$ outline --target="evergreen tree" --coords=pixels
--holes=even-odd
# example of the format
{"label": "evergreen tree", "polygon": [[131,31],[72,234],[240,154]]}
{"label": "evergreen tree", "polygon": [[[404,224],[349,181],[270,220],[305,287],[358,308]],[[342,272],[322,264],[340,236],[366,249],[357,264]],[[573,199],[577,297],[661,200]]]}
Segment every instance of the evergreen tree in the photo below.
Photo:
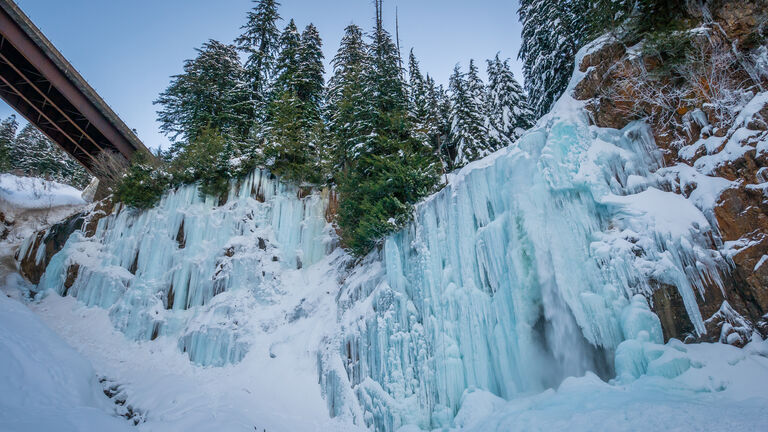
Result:
{"label": "evergreen tree", "polygon": [[574,69],[575,54],[585,41],[586,30],[584,8],[585,0],[521,0],[519,14],[522,25],[522,44],[519,56],[524,62],[525,84],[536,119],[548,112],[567,87]]}
{"label": "evergreen tree", "polygon": [[488,103],[489,101],[488,129],[494,150],[511,145],[521,136],[523,132],[531,127],[533,123],[533,114],[527,102],[526,97],[520,85],[515,79],[509,65],[509,60],[502,61],[497,54],[494,59],[488,61],[489,93]]}
{"label": "evergreen tree", "polygon": [[[178,154],[171,163],[170,170],[174,175],[173,180],[178,183],[190,183],[199,182],[201,194],[222,198],[226,196],[230,179],[235,177],[236,173],[230,163],[235,154],[234,146],[231,140],[225,139],[219,131],[214,128],[206,128]],[[150,161],[146,160],[142,163],[146,164]],[[157,181],[162,181],[161,176]]]}
{"label": "evergreen tree", "polygon": [[285,92],[294,90],[296,69],[298,68],[298,57],[301,44],[301,35],[299,32],[294,20],[292,19],[282,32],[280,38],[280,51],[275,68],[276,77],[272,92],[272,98],[274,99]]}
{"label": "evergreen tree", "polygon": [[324,90],[322,42],[315,26],[310,24],[300,36],[292,20],[282,35],[283,46],[277,68],[279,72],[269,112],[268,142],[265,151],[268,166],[277,174],[287,179],[302,182],[319,183],[322,179],[322,173],[320,169],[320,140],[323,129],[321,110],[322,95]]}
{"label": "evergreen tree", "polygon": [[456,154],[451,152],[456,149],[451,144],[451,124],[453,108],[451,98],[448,92],[442,85],[435,87],[432,93],[432,97],[435,101],[431,108],[436,113],[432,114],[437,118],[437,128],[435,140],[435,151],[442,163],[443,171],[446,172],[452,169],[453,159]]}
{"label": "evergreen tree", "polygon": [[280,33],[277,27],[277,23],[281,18],[278,12],[279,3],[275,0],[253,0],[254,6],[247,16],[247,23],[241,28],[243,32],[235,41],[238,49],[247,55],[245,66],[245,74],[247,81],[251,83],[252,98],[258,110],[266,99],[270,82],[274,72],[279,51]]}
{"label": "evergreen tree", "polygon": [[303,112],[302,121],[310,123],[307,127],[312,127],[320,121],[320,112],[325,83],[324,78],[325,72],[323,62],[322,42],[318,30],[313,24],[309,24],[302,34],[298,55],[298,66],[296,76],[296,93],[303,106]]}
{"label": "evergreen tree", "polygon": [[114,199],[129,206],[140,209],[149,209],[157,204],[168,187],[169,181],[167,174],[157,166],[156,161],[147,151],[137,151],[132,158],[131,165],[115,187],[114,195]]}
{"label": "evergreen tree", "polygon": [[198,56],[194,59],[185,61],[183,74],[174,76],[170,85],[155,102],[163,107],[157,113],[161,131],[176,141],[180,138],[176,150],[197,137],[204,130],[212,126],[217,128],[224,136],[234,140],[242,140],[247,136],[250,124],[249,120],[252,110],[248,88],[244,81],[244,72],[235,47],[211,40],[197,50]]}
{"label": "evergreen tree", "polygon": [[409,103],[409,114],[413,127],[414,137],[427,145],[431,144],[430,138],[433,131],[433,126],[436,121],[431,115],[429,94],[430,90],[427,81],[420,71],[420,67],[412,49],[409,56],[409,83],[408,87]]}
{"label": "evergreen tree", "polygon": [[450,139],[452,150],[452,167],[457,168],[461,167],[472,161],[476,160],[489,154],[494,150],[489,142],[489,135],[486,127],[485,114],[486,99],[485,88],[479,77],[479,73],[474,61],[470,61],[468,74],[463,74],[457,65],[450,79],[450,88],[452,100],[451,128]]}
{"label": "evergreen tree", "polygon": [[363,255],[376,245],[384,236],[401,227],[409,220],[413,204],[433,190],[440,171],[439,163],[430,149],[412,136],[409,118],[406,85],[402,77],[399,53],[395,44],[377,19],[377,27],[374,31],[369,49],[370,61],[364,71],[364,92],[372,101],[371,132],[368,139],[360,144],[359,156],[351,160],[350,169],[342,175],[339,188],[342,197],[338,217],[343,242],[355,255]]}
{"label": "evergreen tree", "polygon": [[331,142],[331,171],[336,172],[342,172],[347,170],[351,161],[359,156],[359,145],[365,141],[368,134],[373,130],[372,121],[372,112],[369,95],[366,94],[363,73],[369,61],[367,47],[364,41],[362,29],[355,25],[349,25],[346,29],[338,51],[332,61],[334,73],[328,83],[326,113]]}
{"label": "evergreen tree", "polygon": [[15,115],[11,115],[0,123],[0,172],[6,172],[12,169],[12,165],[11,156],[16,135],[18,128],[18,124]]}
{"label": "evergreen tree", "polygon": [[[13,140],[10,155],[11,169],[18,170],[27,176],[39,177],[67,184],[82,189],[90,182],[91,177],[81,165],[50,140],[32,124],[27,124]],[[14,128],[15,118],[9,123],[10,129]],[[2,126],[7,126],[5,121]]]}

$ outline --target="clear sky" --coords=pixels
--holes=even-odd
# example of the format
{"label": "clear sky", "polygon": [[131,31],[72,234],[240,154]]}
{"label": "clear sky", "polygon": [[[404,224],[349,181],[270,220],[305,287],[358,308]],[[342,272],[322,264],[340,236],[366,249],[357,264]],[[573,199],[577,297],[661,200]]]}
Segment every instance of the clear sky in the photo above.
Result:
{"label": "clear sky", "polygon": [[[171,76],[181,72],[184,60],[195,56],[194,49],[210,38],[230,43],[239,33],[247,11],[252,5],[251,0],[15,0],[22,9],[125,122],[129,127],[137,129],[139,136],[148,147],[167,146],[169,141],[159,133],[156,121],[156,107],[152,103],[167,86]],[[395,8],[399,10],[401,47],[405,57],[412,46],[421,63],[422,70],[434,76],[439,83],[446,83],[455,65],[460,62],[464,68],[471,57],[482,62],[481,70],[485,69],[484,61],[499,52],[504,57],[510,57],[516,77],[522,82],[521,66],[516,58],[520,43],[520,25],[517,18],[518,0],[383,0],[386,27],[394,34]],[[374,8],[372,0],[282,0],[280,12],[284,19],[294,18],[300,29],[311,22],[317,26],[323,39],[326,62],[335,54],[345,26],[353,22],[369,30],[373,24]],[[0,100],[0,116],[6,117],[14,111]]]}

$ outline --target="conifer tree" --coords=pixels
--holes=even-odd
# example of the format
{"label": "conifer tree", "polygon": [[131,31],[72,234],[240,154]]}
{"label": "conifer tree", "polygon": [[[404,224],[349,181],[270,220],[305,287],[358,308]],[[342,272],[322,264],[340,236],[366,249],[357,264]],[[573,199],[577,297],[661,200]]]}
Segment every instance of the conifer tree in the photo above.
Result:
{"label": "conifer tree", "polygon": [[324,87],[322,43],[316,28],[311,23],[300,36],[295,24],[292,20],[281,37],[282,47],[277,67],[279,73],[269,111],[268,141],[265,150],[268,166],[277,174],[287,179],[302,182],[318,183],[323,179],[320,170],[320,140],[323,129],[321,110],[322,95]]}
{"label": "conifer tree", "polygon": [[370,61],[364,71],[365,93],[372,101],[372,129],[368,140],[360,144],[362,150],[359,157],[353,159],[349,170],[342,175],[339,187],[342,197],[338,218],[344,244],[355,254],[364,255],[386,235],[401,227],[409,220],[413,204],[419,199],[432,191],[439,175],[440,166],[431,149],[413,137],[408,114],[408,101],[406,87],[400,65],[401,60],[396,45],[381,25],[379,6],[377,2],[377,26],[373,33],[369,51]]}
{"label": "conifer tree", "polygon": [[281,34],[280,39],[280,50],[275,68],[275,82],[272,91],[271,98],[276,98],[281,94],[285,92],[294,90],[295,78],[296,71],[298,68],[298,55],[301,44],[301,35],[293,19],[292,18]]}
{"label": "conifer tree", "polygon": [[573,72],[575,55],[584,42],[586,30],[583,10],[584,0],[520,0],[519,16],[523,27],[522,34],[522,44],[519,56],[524,62],[525,83],[530,103],[536,118],[548,112],[566,88]]}
{"label": "conifer tree", "polygon": [[11,154],[12,156],[13,146],[18,128],[18,124],[15,115],[11,115],[0,123],[0,172],[6,172],[12,169]]}
{"label": "conifer tree", "polygon": [[324,71],[322,43],[318,30],[313,24],[309,24],[302,34],[298,55],[298,67],[296,75],[296,93],[303,106],[303,121],[310,123],[307,127],[312,127],[320,121],[320,112],[324,89]]}
{"label": "conifer tree", "polygon": [[493,149],[489,141],[489,135],[486,126],[486,100],[485,87],[480,79],[477,67],[471,60],[468,74],[463,74],[457,65],[450,79],[450,87],[452,99],[451,132],[451,147],[453,147],[453,168],[459,168],[470,162],[483,157],[491,153]]}
{"label": "conifer tree", "polygon": [[409,56],[409,81],[408,85],[409,105],[409,114],[411,122],[413,126],[414,137],[418,140],[426,144],[430,144],[430,135],[435,119],[430,116],[431,115],[429,104],[429,89],[427,81],[420,71],[420,67],[412,49]]}
{"label": "conifer tree", "polygon": [[342,172],[347,170],[351,161],[359,156],[359,145],[365,141],[368,134],[373,130],[370,98],[365,92],[365,86],[363,73],[369,61],[367,47],[363,38],[363,30],[353,24],[346,28],[338,51],[332,61],[334,74],[328,82],[326,114],[331,142],[331,169],[335,172]]}
{"label": "conifer tree", "polygon": [[533,122],[533,114],[527,102],[526,97],[521,86],[515,79],[509,65],[509,60],[501,61],[498,54],[495,58],[488,61],[488,73],[489,81],[488,90],[489,96],[488,101],[489,105],[488,126],[490,137],[494,150],[511,145],[521,136],[523,132],[531,127]]}
{"label": "conifer tree", "polygon": [[238,49],[246,54],[245,71],[246,80],[251,84],[252,97],[257,109],[266,99],[269,88],[269,84],[274,72],[279,51],[280,33],[276,24],[281,18],[278,12],[279,3],[275,0],[253,0],[254,6],[247,16],[247,23],[241,28],[243,32],[235,41]]}
{"label": "conifer tree", "polygon": [[244,72],[235,47],[211,39],[197,50],[198,56],[194,59],[185,61],[184,73],[173,77],[171,84],[159,97],[155,103],[161,106],[158,116],[161,131],[179,143],[177,147],[195,139],[202,131],[210,127],[215,127],[225,136],[236,141],[246,137],[249,129],[249,115],[251,110],[249,93],[244,81]]}
{"label": "conifer tree", "polygon": [[[51,141],[32,124],[27,124],[18,134],[12,142],[11,155],[11,169],[18,170],[28,176],[39,177],[71,185],[78,188],[84,188],[90,181],[91,177],[82,166]],[[11,128],[17,127],[12,125],[15,121],[15,117],[10,124]]]}
{"label": "conifer tree", "polygon": [[442,85],[438,85],[432,93],[432,97],[436,100],[436,104],[432,108],[435,112],[435,116],[437,120],[437,128],[435,140],[435,151],[442,163],[443,171],[446,172],[452,169],[453,159],[456,153],[452,153],[455,149],[451,144],[451,124],[453,108],[451,98],[448,92]]}

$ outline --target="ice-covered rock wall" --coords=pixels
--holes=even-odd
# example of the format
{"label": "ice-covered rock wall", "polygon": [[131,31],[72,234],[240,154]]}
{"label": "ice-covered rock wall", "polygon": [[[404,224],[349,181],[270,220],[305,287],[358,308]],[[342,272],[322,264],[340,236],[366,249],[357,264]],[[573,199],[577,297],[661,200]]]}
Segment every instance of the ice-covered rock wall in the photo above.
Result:
{"label": "ice-covered rock wall", "polygon": [[[730,263],[717,251],[721,245],[712,208],[728,181],[706,176],[686,165],[666,167],[646,124],[637,121],[620,130],[591,127],[582,104],[565,95],[550,114],[515,144],[452,175],[444,189],[417,206],[413,222],[356,266],[347,269],[348,258],[339,253],[323,260],[336,246],[334,231],[326,219],[329,197],[287,185],[260,171],[233,185],[225,206],[201,197],[195,186],[181,188],[165,196],[157,208],[141,213],[124,209],[100,220],[94,236],[77,231],[51,260],[36,290],[74,296],[87,305],[108,308],[114,326],[136,341],[170,337],[196,364],[218,366],[239,362],[250,349],[248,329],[270,332],[273,327],[309,318],[323,334],[309,350],[317,352],[318,379],[332,416],[348,418],[379,431],[394,431],[409,423],[425,429],[452,426],[468,392],[480,390],[508,399],[556,386],[565,378],[592,372],[606,379],[620,375],[627,379],[643,372],[647,362],[636,347],[662,339],[659,321],[644,300],[659,286],[678,290],[695,332],[706,331],[696,300],[705,289],[718,289]],[[335,305],[306,314],[303,298],[293,312],[277,321],[259,322],[256,316],[299,281],[317,289],[317,299],[335,297]],[[288,277],[299,268],[320,270]],[[31,239],[21,250],[22,257],[33,247]],[[282,283],[281,278],[291,277],[294,285]]]}
{"label": "ice-covered rock wall", "polygon": [[558,385],[564,378],[592,371],[608,379],[615,373],[614,354],[620,343],[645,331],[657,342],[663,340],[657,318],[646,307],[631,306],[635,294],[648,294],[659,284],[675,286],[683,298],[689,318],[699,333],[705,329],[695,298],[707,286],[717,286],[728,264],[714,248],[718,240],[711,209],[703,204],[718,185],[715,180],[697,176],[698,188],[686,198],[672,191],[685,168],[662,168],[661,156],[646,125],[638,121],[621,130],[592,128],[580,104],[565,96],[555,110],[515,145],[464,169],[439,193],[418,206],[414,221],[408,228],[386,240],[379,263],[375,257],[349,277],[339,296],[340,328],[335,349],[320,354],[321,380],[332,414],[352,416],[377,430],[392,431],[406,424],[416,424],[425,429],[450,426],[467,389],[482,388],[506,399]]}
{"label": "ice-covered rock wall", "polygon": [[[51,289],[61,295],[71,295],[87,305],[109,309],[112,321],[116,328],[135,340],[153,340],[162,335],[177,338],[179,348],[197,364],[219,366],[240,361],[248,350],[247,336],[240,330],[249,319],[241,303],[268,304],[281,292],[281,271],[310,265],[324,257],[336,246],[325,216],[329,196],[317,192],[308,194],[296,187],[282,183],[265,171],[257,171],[231,187],[226,204],[218,207],[215,198],[201,196],[196,186],[186,186],[167,194],[156,208],[143,212],[125,209],[100,220],[94,236],[87,236],[81,229],[71,236],[62,250],[52,258],[36,290],[41,293]],[[21,248],[20,256],[25,256],[34,239],[30,238]],[[40,260],[45,252],[45,246],[37,250]]]}

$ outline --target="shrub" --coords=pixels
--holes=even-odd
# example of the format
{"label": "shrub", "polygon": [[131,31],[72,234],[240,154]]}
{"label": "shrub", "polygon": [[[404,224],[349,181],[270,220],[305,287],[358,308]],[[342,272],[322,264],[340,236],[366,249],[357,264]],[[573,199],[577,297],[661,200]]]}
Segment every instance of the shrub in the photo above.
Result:
{"label": "shrub", "polygon": [[168,176],[160,164],[152,155],[145,151],[138,151],[134,155],[130,166],[114,187],[114,199],[129,206],[141,209],[147,209],[155,206],[170,185]]}
{"label": "shrub", "polygon": [[230,166],[235,155],[234,144],[221,135],[217,129],[206,128],[192,141],[186,144],[173,161],[170,168],[175,183],[186,184],[200,182],[200,191],[204,194],[220,198],[228,192],[229,181],[232,176]]}

